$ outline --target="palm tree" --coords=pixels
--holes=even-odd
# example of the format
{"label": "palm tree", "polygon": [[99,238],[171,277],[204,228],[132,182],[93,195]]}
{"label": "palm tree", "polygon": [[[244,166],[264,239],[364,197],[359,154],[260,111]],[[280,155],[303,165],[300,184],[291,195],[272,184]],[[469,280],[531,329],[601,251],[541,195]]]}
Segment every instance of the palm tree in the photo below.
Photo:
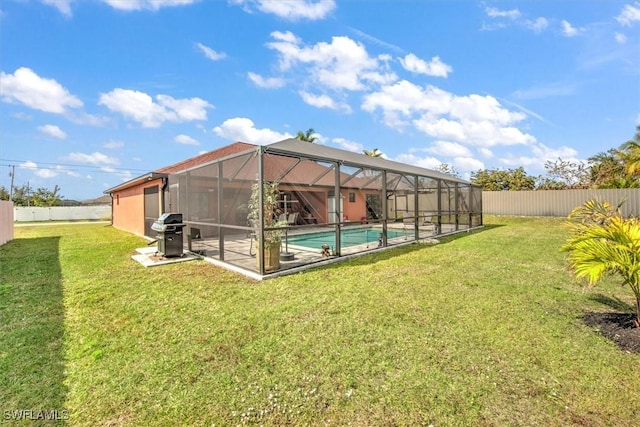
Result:
{"label": "palm tree", "polygon": [[380,157],[384,154],[382,152],[377,149],[379,148],[375,148],[372,150],[363,150],[363,154],[364,154],[371,157]]}
{"label": "palm tree", "polygon": [[634,322],[636,327],[640,327],[640,217],[623,218],[619,208],[615,209],[607,203],[592,200],[573,210],[569,217],[570,236],[561,250],[569,253],[568,260],[573,271],[578,279],[587,278],[589,285],[595,285],[607,272],[620,276],[623,281],[622,285],[628,285],[634,294],[636,301],[636,318]]}
{"label": "palm tree", "polygon": [[315,135],[314,137],[315,132],[313,128],[309,128],[304,134],[302,131],[298,131],[296,137],[296,139],[307,142],[314,143],[316,139]]}
{"label": "palm tree", "polygon": [[626,165],[627,173],[630,175],[640,175],[640,127],[638,125],[636,134],[634,140],[628,141],[621,146],[622,156],[625,161]]}

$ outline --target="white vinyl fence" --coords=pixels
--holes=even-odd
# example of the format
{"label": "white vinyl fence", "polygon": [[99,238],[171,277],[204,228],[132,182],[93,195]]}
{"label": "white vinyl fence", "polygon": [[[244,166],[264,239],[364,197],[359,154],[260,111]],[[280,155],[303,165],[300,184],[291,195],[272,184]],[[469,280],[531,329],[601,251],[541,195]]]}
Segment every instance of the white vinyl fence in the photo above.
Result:
{"label": "white vinyl fence", "polygon": [[79,206],[57,207],[14,207],[15,222],[46,221],[60,221],[69,220],[73,221],[80,220],[111,220],[111,205],[98,205],[94,206]]}
{"label": "white vinyl fence", "polygon": [[620,201],[625,200],[621,208],[625,216],[640,214],[640,189],[599,189],[595,190],[587,189],[581,190],[548,190],[526,191],[482,191],[483,214],[527,216],[549,216],[566,217],[575,208],[592,199],[609,203],[615,207]]}
{"label": "white vinyl fence", "polygon": [[6,243],[14,238],[14,212],[13,203],[10,201],[0,201],[0,246]]}

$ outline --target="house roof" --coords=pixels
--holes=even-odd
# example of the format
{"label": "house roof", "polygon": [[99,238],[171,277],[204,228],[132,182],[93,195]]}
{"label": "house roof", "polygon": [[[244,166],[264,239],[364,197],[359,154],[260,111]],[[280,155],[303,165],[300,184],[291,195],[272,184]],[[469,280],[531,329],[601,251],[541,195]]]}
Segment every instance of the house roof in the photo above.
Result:
{"label": "house roof", "polygon": [[156,179],[166,178],[171,174],[187,170],[223,157],[256,148],[256,145],[243,142],[237,142],[173,164],[142,175],[120,184],[104,191],[104,194],[110,194],[139,184],[143,182],[150,181]]}
{"label": "house roof", "polygon": [[172,174],[180,172],[230,155],[246,151],[251,149],[255,149],[256,145],[243,142],[236,142],[231,144],[205,153],[156,170],[155,172],[161,173]]}
{"label": "house roof", "polygon": [[163,173],[150,172],[132,179],[116,186],[108,189],[103,192],[105,194],[111,194],[117,191],[124,190],[124,189],[138,185],[144,182],[152,181],[157,179],[166,178],[169,176]]}
{"label": "house roof", "polygon": [[[421,176],[466,184],[470,183],[459,178],[437,171],[390,160],[379,157],[374,157],[291,138],[260,147],[263,153],[293,157],[301,156],[315,162],[305,164],[303,168],[293,168],[280,177],[281,181],[290,183],[307,182],[310,176],[318,176],[317,185],[333,185],[334,175],[326,174],[327,167],[319,164],[314,161],[331,162],[337,161],[348,166],[390,171],[400,174]],[[235,154],[245,153],[257,149],[257,145],[241,142],[231,144],[159,169],[128,181],[105,191],[106,195],[150,180],[164,178],[171,174],[183,172]],[[272,164],[266,167],[266,179],[277,179],[279,174],[289,162],[293,165],[294,160],[288,161],[283,158],[276,165]],[[239,171],[237,178],[255,179],[255,171],[246,169]],[[367,186],[367,178],[353,178],[349,185],[358,186]],[[341,172],[342,179],[349,176]]]}
{"label": "house roof", "polygon": [[382,170],[386,170],[403,174],[408,174],[422,176],[454,182],[469,184],[469,182],[459,178],[437,171],[390,160],[380,157],[373,157],[362,154],[326,146],[321,144],[311,143],[292,138],[264,146],[264,152],[276,154],[295,155],[301,155],[316,160],[331,162],[338,160],[343,164],[359,167],[363,167]]}

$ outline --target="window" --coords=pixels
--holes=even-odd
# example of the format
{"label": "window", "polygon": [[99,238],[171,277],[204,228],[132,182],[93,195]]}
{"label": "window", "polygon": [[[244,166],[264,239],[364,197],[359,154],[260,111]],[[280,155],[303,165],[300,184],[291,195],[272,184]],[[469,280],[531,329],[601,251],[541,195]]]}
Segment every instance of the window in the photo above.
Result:
{"label": "window", "polygon": [[349,202],[351,203],[355,203],[355,196],[356,196],[354,192],[350,192],[349,195]]}

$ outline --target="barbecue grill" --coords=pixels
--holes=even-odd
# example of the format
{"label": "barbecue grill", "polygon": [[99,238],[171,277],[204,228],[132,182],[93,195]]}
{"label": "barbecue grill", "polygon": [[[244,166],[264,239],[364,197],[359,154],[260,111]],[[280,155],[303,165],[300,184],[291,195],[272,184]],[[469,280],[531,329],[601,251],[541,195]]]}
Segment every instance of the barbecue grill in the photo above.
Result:
{"label": "barbecue grill", "polygon": [[178,213],[166,213],[162,215],[152,224],[151,229],[157,232],[157,252],[165,257],[180,257],[183,253],[183,228],[187,225],[182,222],[182,214]]}

